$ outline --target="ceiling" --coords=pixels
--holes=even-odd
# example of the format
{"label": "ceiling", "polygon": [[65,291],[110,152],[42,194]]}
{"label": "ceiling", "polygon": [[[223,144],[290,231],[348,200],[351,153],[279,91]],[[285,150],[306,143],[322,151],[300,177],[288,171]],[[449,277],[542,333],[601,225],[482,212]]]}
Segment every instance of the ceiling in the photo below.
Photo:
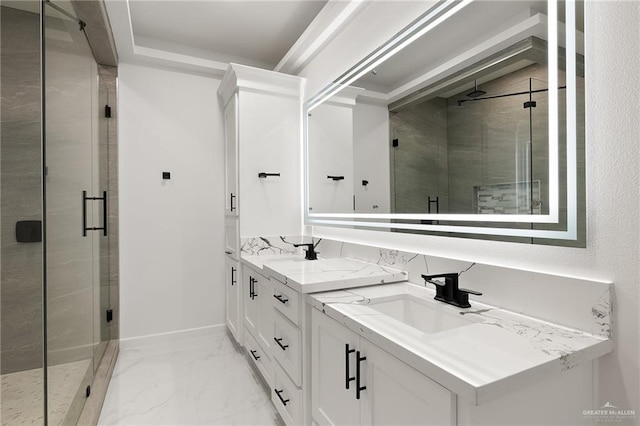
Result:
{"label": "ceiling", "polygon": [[227,0],[201,1],[128,0],[130,24],[135,45],[200,58],[222,62],[235,62],[269,69],[273,69],[282,59],[326,4],[328,0],[267,0],[249,1]]}

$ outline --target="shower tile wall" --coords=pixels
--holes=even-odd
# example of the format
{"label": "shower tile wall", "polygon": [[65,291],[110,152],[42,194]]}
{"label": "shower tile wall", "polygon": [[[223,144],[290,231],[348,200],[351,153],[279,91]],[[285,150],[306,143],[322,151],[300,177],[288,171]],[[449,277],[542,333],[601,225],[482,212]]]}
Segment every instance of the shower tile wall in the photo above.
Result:
{"label": "shower tile wall", "polygon": [[42,325],[42,243],[17,243],[15,235],[15,225],[18,220],[42,220],[41,203],[40,81],[39,33],[40,29],[39,15],[2,6],[0,13],[1,17],[1,113],[0,220],[2,226],[0,255],[1,271],[1,335],[2,347],[0,364],[2,374],[42,367],[43,340]]}

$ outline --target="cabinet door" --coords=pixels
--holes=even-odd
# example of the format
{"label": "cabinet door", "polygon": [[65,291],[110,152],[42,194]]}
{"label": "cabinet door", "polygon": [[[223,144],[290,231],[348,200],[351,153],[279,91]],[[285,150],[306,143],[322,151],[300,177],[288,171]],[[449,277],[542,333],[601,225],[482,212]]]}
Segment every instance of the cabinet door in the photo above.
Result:
{"label": "cabinet door", "polygon": [[225,194],[226,198],[225,205],[225,211],[226,215],[238,216],[238,127],[238,111],[237,92],[231,99],[224,110],[225,151]]}
{"label": "cabinet door", "polygon": [[359,336],[327,316],[314,309],[312,309],[312,419],[319,425],[354,425],[360,423],[360,415],[359,402],[356,398],[355,389],[355,379],[348,381],[351,377],[355,378],[355,359],[357,343],[359,342]]}
{"label": "cabinet door", "polygon": [[361,357],[367,357],[361,364],[361,386],[367,386],[361,393],[361,425],[432,425],[436,426],[455,425],[455,395],[438,384],[365,339],[361,339],[360,348]]}
{"label": "cabinet door", "polygon": [[244,322],[248,331],[257,339],[258,335],[258,327],[260,314],[259,295],[260,291],[256,287],[256,279],[257,273],[248,267],[244,267],[243,272],[243,286],[241,296],[244,302]]}
{"label": "cabinet door", "polygon": [[239,261],[239,231],[238,224],[239,220],[238,217],[227,217],[225,220],[225,253],[234,259]]}
{"label": "cabinet door", "polygon": [[261,275],[255,275],[255,299],[258,303],[259,308],[257,328],[257,336],[258,342],[262,345],[264,350],[271,354],[271,347],[274,342],[273,337],[273,299],[272,295],[273,291],[270,280]]}
{"label": "cabinet door", "polygon": [[238,343],[240,343],[240,321],[241,317],[240,313],[239,284],[239,263],[228,256],[225,256],[225,293],[226,315],[226,322],[229,329]]}

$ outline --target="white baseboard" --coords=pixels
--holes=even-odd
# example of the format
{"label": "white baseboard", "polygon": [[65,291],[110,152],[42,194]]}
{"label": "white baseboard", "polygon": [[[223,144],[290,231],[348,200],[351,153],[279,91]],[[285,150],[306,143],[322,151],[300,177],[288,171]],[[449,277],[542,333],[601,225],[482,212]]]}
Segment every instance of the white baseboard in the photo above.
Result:
{"label": "white baseboard", "polygon": [[155,347],[175,347],[174,345],[179,342],[192,341],[196,342],[201,340],[205,340],[212,337],[224,334],[226,331],[226,324],[219,324],[210,326],[181,330],[142,336],[120,339],[120,350]]}

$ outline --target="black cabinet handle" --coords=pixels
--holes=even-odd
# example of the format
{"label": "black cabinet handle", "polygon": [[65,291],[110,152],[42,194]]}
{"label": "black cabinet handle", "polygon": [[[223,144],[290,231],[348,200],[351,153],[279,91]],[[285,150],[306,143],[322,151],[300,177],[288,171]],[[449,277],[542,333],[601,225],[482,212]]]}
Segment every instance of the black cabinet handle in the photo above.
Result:
{"label": "black cabinet handle", "polygon": [[283,351],[287,349],[286,348],[290,347],[288,346],[290,345],[284,345],[280,342],[284,339],[282,338],[275,338],[274,336],[274,340]]}
{"label": "black cabinet handle", "polygon": [[361,361],[367,360],[366,359],[366,357],[361,357],[360,355],[360,351],[357,351],[356,354],[356,399],[359,400],[361,391],[366,390],[366,386],[360,386],[361,380],[361,369],[360,365]]}
{"label": "black cabinet handle", "polygon": [[274,389],[275,392],[278,397],[285,407],[289,401],[289,399],[282,399],[284,398],[280,395],[282,394],[284,390],[280,390]]}
{"label": "black cabinet handle", "polygon": [[343,180],[346,178],[343,176],[335,176],[329,175],[328,174],[327,179],[332,179],[330,180],[337,181]]}
{"label": "black cabinet handle", "polygon": [[234,204],[234,199],[237,197],[232,193],[230,193],[230,211],[232,211],[232,213],[235,209]]}
{"label": "black cabinet handle", "polygon": [[257,281],[257,279],[256,279],[251,276],[250,277],[249,297],[253,300],[259,295],[255,292],[255,284]]}
{"label": "black cabinet handle", "polygon": [[235,274],[236,270],[236,268],[235,267],[231,267],[231,284],[232,286],[236,284]]}
{"label": "black cabinet handle", "polygon": [[287,298],[283,298],[283,295],[274,295],[273,297],[282,303],[285,304],[289,301],[288,300]]}
{"label": "black cabinet handle", "polygon": [[349,348],[349,344],[345,344],[345,386],[348,391],[350,383],[350,382],[356,379],[354,378],[356,377],[350,377],[350,375],[349,368],[350,370],[349,364],[350,354],[355,352],[355,349],[351,349]]}
{"label": "black cabinet handle", "polygon": [[258,352],[254,350],[250,350],[250,352],[252,356],[256,361],[260,359],[260,356],[255,354]]}

